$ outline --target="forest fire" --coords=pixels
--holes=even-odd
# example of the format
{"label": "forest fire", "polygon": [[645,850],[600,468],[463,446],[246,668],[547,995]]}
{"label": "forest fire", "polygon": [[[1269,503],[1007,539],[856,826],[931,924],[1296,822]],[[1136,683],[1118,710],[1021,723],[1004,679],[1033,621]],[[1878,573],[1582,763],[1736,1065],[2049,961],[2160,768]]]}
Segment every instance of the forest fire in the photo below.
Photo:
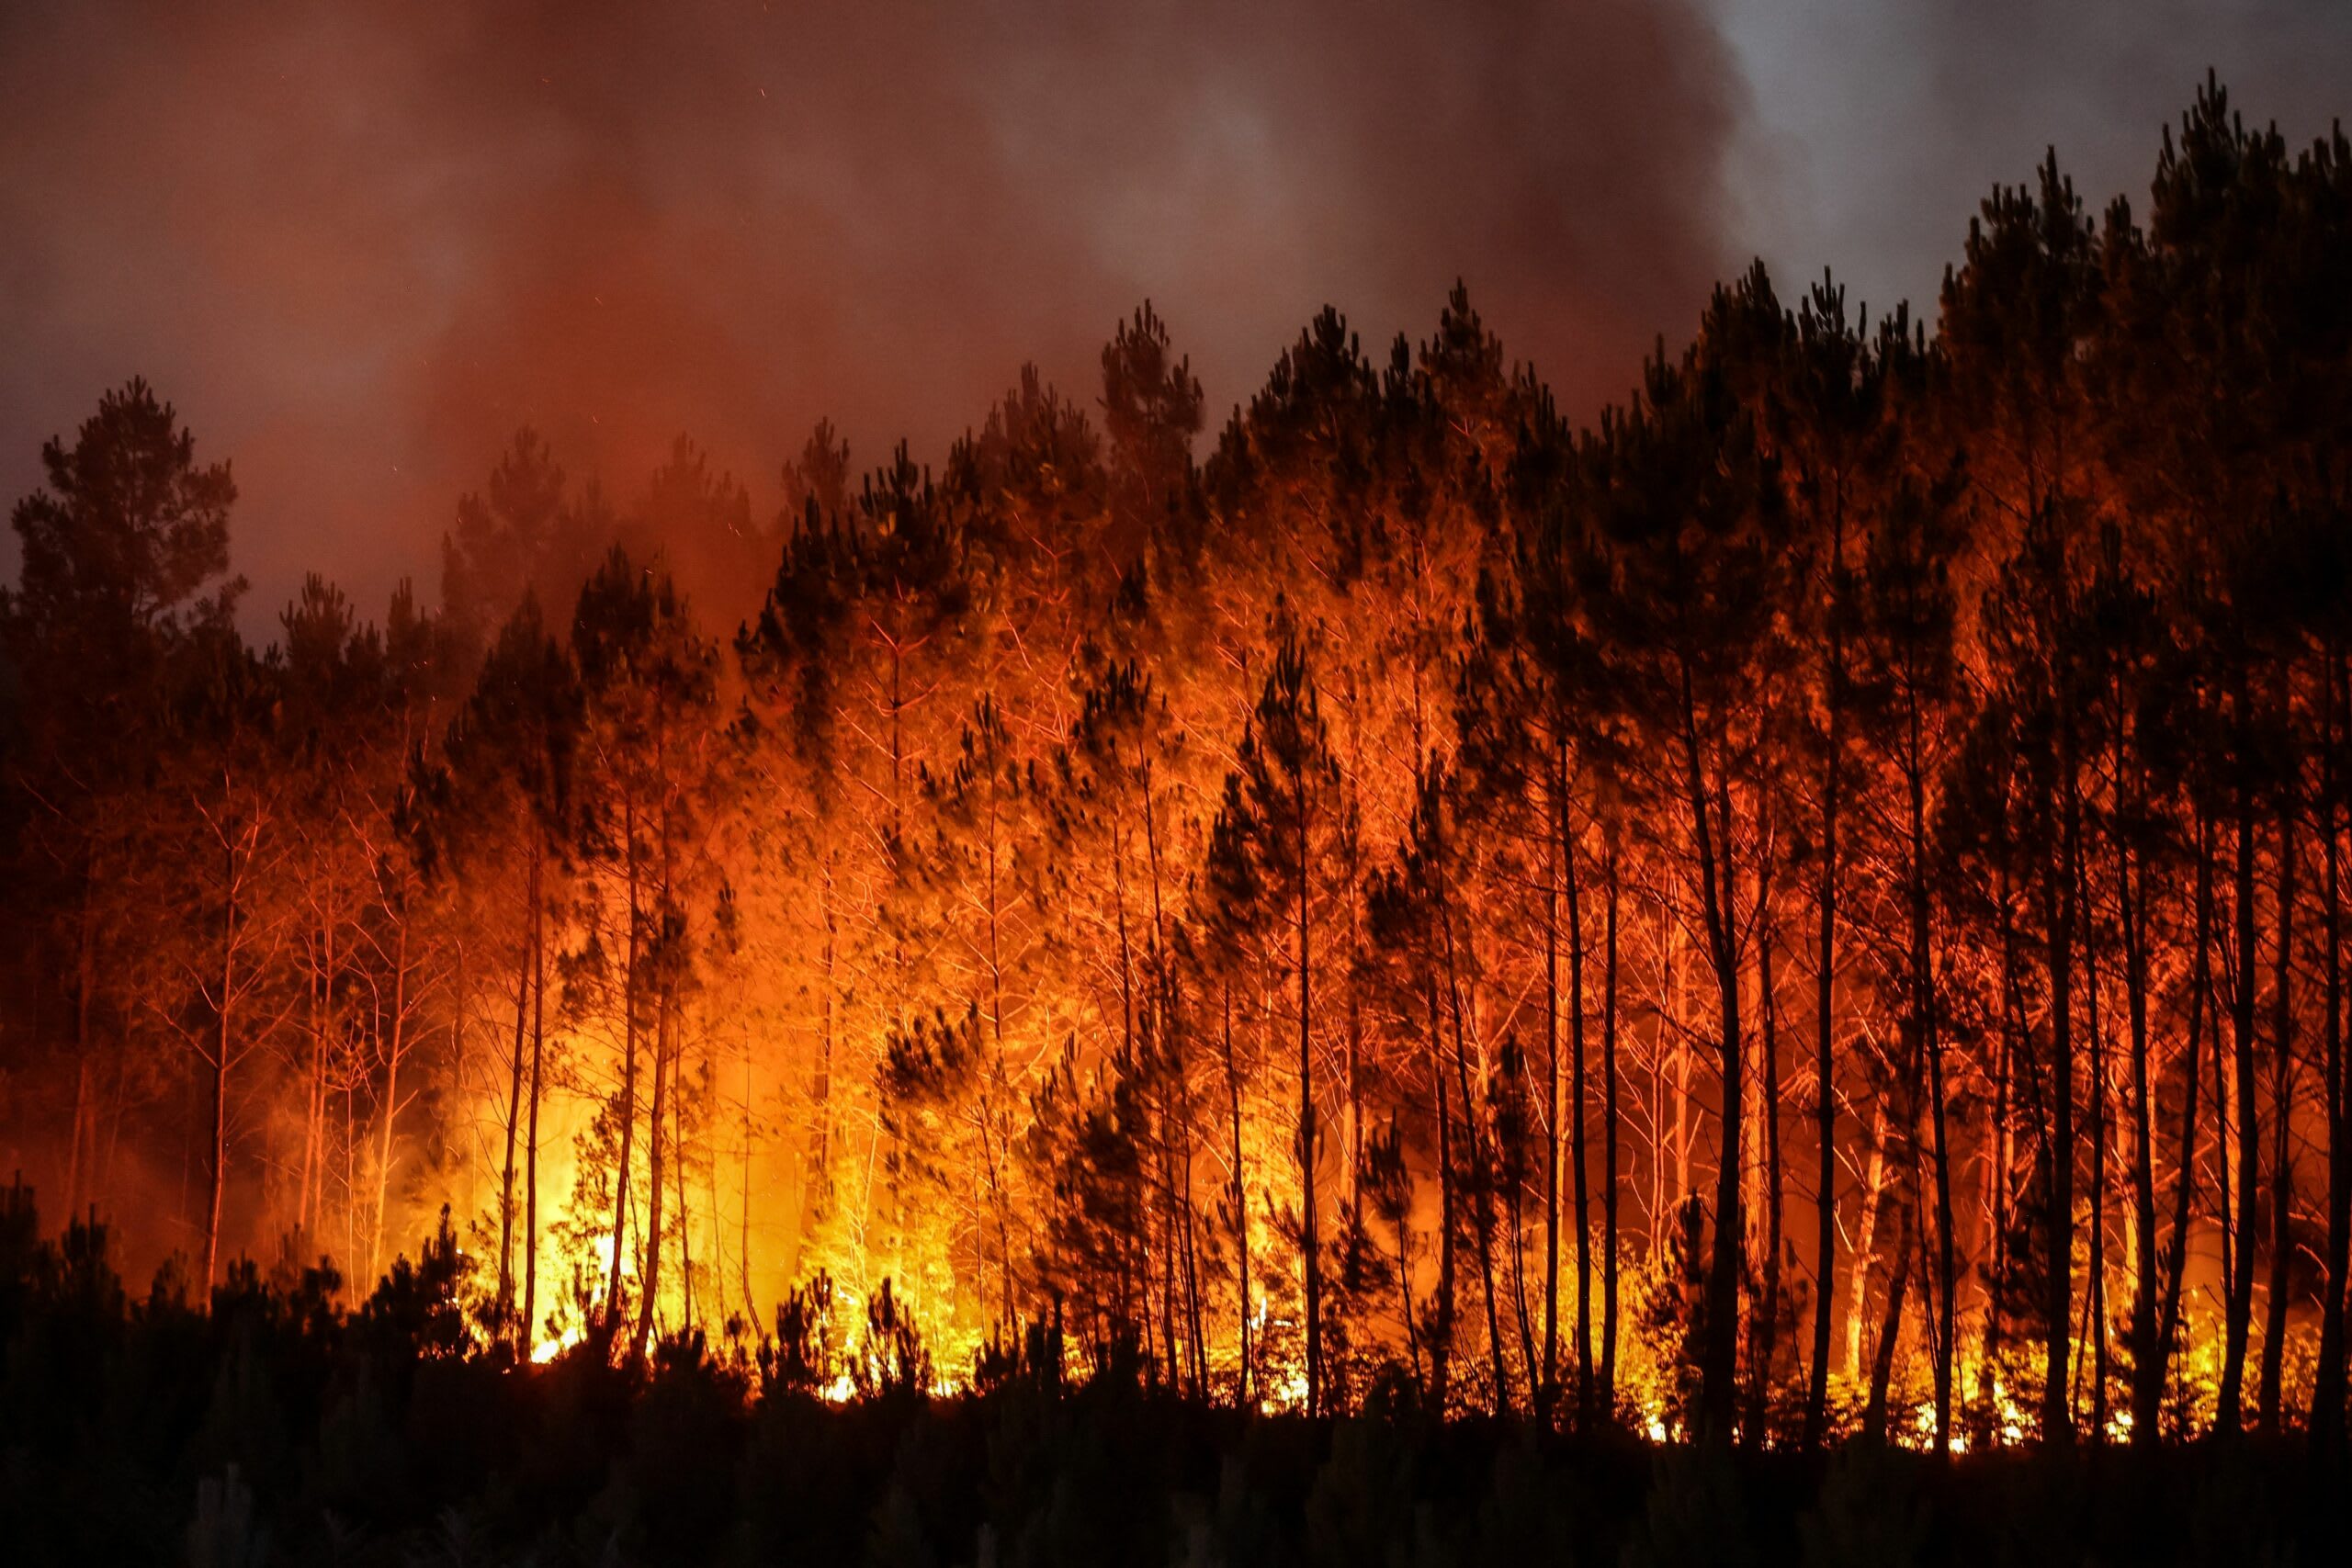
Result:
{"label": "forest fire", "polygon": [[[405,587],[376,620],[314,576],[260,642],[244,635],[228,546],[236,487],[143,381],[107,395],[13,513],[24,563],[0,610],[18,995],[6,1016],[9,1133],[68,1232],[41,1243],[26,1188],[10,1192],[0,1325],[82,1300],[122,1333],[371,1348],[418,1424],[478,1397],[503,1420],[628,1421],[641,1457],[679,1427],[826,1452],[794,1424],[1080,1394],[1209,1419],[1335,1422],[1334,1456],[1381,1421],[1730,1452],[1974,1455],[2301,1433],[2324,1455],[2344,1438],[2352,1179],[2345,1057],[2346,777],[2352,777],[2352,144],[2248,132],[2211,88],[2167,141],[2146,215],[2091,216],[2052,162],[1984,204],[1934,321],[1858,320],[1828,280],[1791,299],[1758,264],[1595,422],[1572,423],[1455,289],[1430,337],[1374,356],[1327,310],[1205,444],[1203,390],[1149,306],[1118,325],[1084,402],[1026,373],[934,475],[899,452],[862,479],[830,425],[800,448],[772,523],[691,444],[616,502],[526,430],[454,516],[432,601]],[[393,1443],[372,1372],[311,1399],[349,1452]],[[759,607],[731,625],[704,606],[752,581]],[[134,1305],[113,1267],[161,1267]]]}

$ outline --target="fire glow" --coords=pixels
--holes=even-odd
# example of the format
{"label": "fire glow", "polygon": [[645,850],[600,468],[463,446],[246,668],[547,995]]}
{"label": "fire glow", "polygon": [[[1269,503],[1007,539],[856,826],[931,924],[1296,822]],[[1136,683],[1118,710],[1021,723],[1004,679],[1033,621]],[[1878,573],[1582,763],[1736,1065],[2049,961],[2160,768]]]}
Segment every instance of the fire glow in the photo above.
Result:
{"label": "fire glow", "polygon": [[[314,578],[259,649],[238,634],[226,541],[232,487],[143,385],[111,396],[17,515],[27,567],[6,623],[30,705],[20,750],[46,983],[38,1093],[56,1112],[64,1208],[124,1207],[176,1163],[150,1246],[209,1285],[242,1249],[334,1262],[355,1295],[446,1213],[478,1346],[543,1366],[577,1353],[643,1359],[683,1336],[823,1401],[957,1393],[1039,1357],[1216,1404],[1323,1416],[1385,1402],[1684,1439],[1713,1430],[1787,1446],[1857,1431],[1947,1451],[2341,1421],[2351,1189],[2341,964],[2352,670],[2335,424],[2292,418],[2182,437],[2236,365],[2230,308],[2184,315],[2183,294],[2311,285],[2239,276],[2235,240],[2198,231],[2188,153],[2160,175],[2149,230],[2092,220],[2057,173],[1989,202],[1929,336],[1904,316],[1858,322],[1829,283],[1788,301],[1759,268],[1717,294],[1692,339],[1589,428],[1572,428],[1456,291],[1427,341],[1369,358],[1335,312],[1317,318],[1202,461],[1203,392],[1148,308],[1120,325],[1086,404],[1025,376],[933,476],[900,454],[860,481],[830,426],[793,457],[774,520],[689,444],[617,505],[526,432],[451,525],[436,604],[405,591],[377,623]],[[2277,266],[2341,278],[2344,140],[2291,158],[2207,96],[2181,143],[2282,189]],[[2346,325],[2329,321],[2263,370],[2341,412]],[[87,590],[136,552],[91,549],[143,526],[153,581]],[[2177,379],[2133,347],[2160,320],[2199,373]],[[757,582],[740,622],[703,607]]]}

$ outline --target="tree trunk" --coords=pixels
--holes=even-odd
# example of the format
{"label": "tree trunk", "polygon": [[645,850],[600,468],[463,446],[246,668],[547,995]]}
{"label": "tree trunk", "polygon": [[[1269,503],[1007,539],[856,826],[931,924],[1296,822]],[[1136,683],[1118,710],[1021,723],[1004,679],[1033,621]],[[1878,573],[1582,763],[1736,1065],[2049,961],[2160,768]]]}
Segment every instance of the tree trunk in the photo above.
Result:
{"label": "tree trunk", "polygon": [[1763,1125],[1766,1143],[1765,1179],[1765,1255],[1757,1314],[1747,1440],[1749,1447],[1760,1450],[1766,1441],[1779,1321],[1784,1184],[1781,1150],[1776,998],[1772,960],[1773,935],[1768,901],[1760,896],[1758,929],[1758,998],[1761,1026]]}
{"label": "tree trunk", "polygon": [[1936,1206],[1936,1326],[1933,1371],[1937,1453],[1949,1455],[1952,1433],[1956,1318],[1955,1212],[1953,1202],[1942,1038],[1940,1032],[1933,952],[1926,799],[1927,760],[1916,684],[1909,688],[1905,760],[1909,798],[1910,927],[1912,1003],[1917,1037],[1927,1065]]}
{"label": "tree trunk", "polygon": [[217,1278],[228,1146],[227,1099],[233,1062],[234,1013],[238,985],[237,967],[242,880],[236,845],[223,835],[225,899],[219,959],[220,986],[216,1007],[216,1032],[210,1057],[210,1133],[204,1247],[204,1270],[201,1290],[209,1311],[210,1291]]}
{"label": "tree trunk", "polygon": [[[207,1303],[218,1274],[218,1261],[227,1152],[227,1122],[226,1104],[229,1078],[230,1011],[225,984],[218,1033],[210,1066],[210,1129],[201,1295]],[[230,967],[224,956],[224,979]]]}
{"label": "tree trunk", "polygon": [[1744,1081],[1728,780],[1715,779],[1712,805],[1700,758],[1698,724],[1686,670],[1683,686],[1683,764],[1699,864],[1702,914],[1719,1001],[1721,1113],[1712,1255],[1707,1276],[1702,1370],[1701,1424],[1708,1441],[1728,1443],[1736,1414],[1739,1288],[1745,1242],[1740,1186]]}
{"label": "tree trunk", "polygon": [[544,1052],[544,1004],[545,997],[544,904],[541,883],[543,856],[535,847],[532,858],[530,881],[533,901],[531,941],[531,977],[533,1010],[526,1161],[525,1248],[525,1294],[521,1345],[527,1354],[537,1330],[537,1306],[539,1120],[545,1091]]}
{"label": "tree trunk", "polygon": [[832,1131],[831,1082],[839,1004],[837,912],[833,866],[828,858],[817,881],[820,917],[822,987],[819,1011],[816,1058],[809,1077],[809,1126],[802,1167],[802,1198],[795,1231],[791,1271],[796,1279],[803,1272],[800,1260],[831,1208]]}
{"label": "tree trunk", "polygon": [[334,1032],[334,986],[337,969],[334,920],[322,915],[309,979],[311,1053],[307,1066],[305,1134],[297,1224],[306,1235],[323,1224],[323,1192],[327,1173],[328,1075],[330,1043]]}
{"label": "tree trunk", "polygon": [[684,1125],[684,1087],[682,1059],[679,1065],[681,1082],[671,1098],[673,1146],[675,1154],[675,1188],[678,1212],[679,1245],[679,1280],[682,1297],[681,1327],[688,1333],[695,1327],[695,1315],[691,1247],[691,1213],[688,1201],[691,1166]]}
{"label": "tree trunk", "polygon": [[468,1107],[465,1136],[467,1192],[465,1211],[469,1215],[478,1212],[480,1176],[478,1120],[469,1089],[467,1027],[470,1005],[467,943],[461,935],[455,942],[455,970],[453,1008],[449,1028],[451,1057],[450,1078],[464,1104]]}
{"label": "tree trunk", "polygon": [[[1575,862],[1575,837],[1568,819],[1564,762],[1561,766],[1562,832],[1560,846],[1568,923],[1569,956],[1569,1023],[1571,1059],[1568,1120],[1576,1260],[1577,1420],[1580,1430],[1590,1430],[1596,1419],[1591,1298],[1592,1274],[1587,1111],[1589,1100],[1584,984],[1585,957],[1580,889]],[[1555,1211],[1558,1187],[1555,1170],[1550,1186]],[[1556,1273],[1557,1247],[1550,1245],[1552,1267]],[[1556,1157],[1556,1133],[1552,1146]]]}
{"label": "tree trunk", "polygon": [[2056,791],[2061,820],[2057,863],[2050,872],[2047,954],[2052,1055],[2051,1073],[2049,1252],[2045,1305],[2045,1364],[2041,1429],[2045,1444],[2070,1444],[2074,1434],[2069,1397],[2075,1142],[2074,1117],[2073,964],[2079,860],[2078,817],[2070,716],[2061,712]]}
{"label": "tree trunk", "polygon": [[1545,857],[1544,924],[1545,1074],[1544,1123],[1545,1131],[1544,1243],[1544,1322],[1541,1373],[1535,1380],[1535,1410],[1539,1423],[1548,1424],[1558,1381],[1558,1316],[1560,1185],[1560,1155],[1563,1134],[1560,1059],[1560,984],[1559,968],[1563,893],[1561,860],[1567,839],[1561,764],[1553,760],[1546,768],[1547,825]]}
{"label": "tree trunk", "polygon": [[673,1002],[666,975],[656,994],[654,1077],[649,1120],[648,1149],[649,1199],[645,1230],[645,1260],[632,1353],[642,1358],[654,1331],[660,1282],[663,1229],[665,1149],[662,1131],[669,1106]]}
{"label": "tree trunk", "polygon": [[1439,1279],[1430,1330],[1430,1406],[1442,1418],[1447,1409],[1454,1322],[1457,1212],[1452,1106],[1434,973],[1424,980],[1430,1073],[1436,1097],[1439,1141],[1440,1213],[1439,1231]]}
{"label": "tree trunk", "polygon": [[[2131,847],[2120,824],[2115,833],[2119,919],[2122,940],[2130,1043],[2134,1285],[2129,1334],[2132,1361],[2132,1441],[2136,1448],[2154,1447],[2158,1433],[2168,1353],[2159,1339],[2158,1276],[2153,1080],[2148,1021],[2145,871],[2135,879]],[[2120,723],[2114,758],[2119,788],[2127,768]]]}
{"label": "tree trunk", "polygon": [[1820,862],[1816,901],[1815,1060],[1818,1180],[1815,1197],[1816,1275],[1811,1365],[1801,1441],[1807,1450],[1818,1450],[1826,1436],[1827,1382],[1836,1279],[1836,1090],[1833,1044],[1840,807],[1842,802],[1845,693],[1843,592],[1848,580],[1843,569],[1844,490],[1842,474],[1833,496],[1830,607],[1825,685],[1826,742],[1821,801]]}
{"label": "tree trunk", "polygon": [[383,1242],[387,1221],[395,1126],[400,1104],[398,1091],[399,1077],[406,1043],[408,920],[404,910],[399,917],[393,966],[393,1000],[390,1038],[386,1056],[386,1087],[381,1116],[370,1267],[371,1277],[382,1267]]}
{"label": "tree trunk", "polygon": [[93,867],[84,864],[75,927],[74,995],[74,1053],[76,1066],[73,1117],[65,1188],[65,1211],[70,1220],[79,1211],[85,1176],[85,1126],[89,1115],[89,1086],[92,1041],[91,1018],[96,969],[95,952],[96,897]]}
{"label": "tree trunk", "polygon": [[1996,1371],[2007,1339],[2003,1296],[2011,1266],[2009,1237],[2012,1186],[2017,1155],[2017,1105],[2033,1095],[2031,1063],[2026,1059],[2023,1080],[2018,1077],[2027,1035],[2010,865],[2004,858],[1997,876],[1997,923],[1999,931],[2000,1040],[1996,1065],[1992,1156],[1988,1162],[1985,1205],[1990,1242],[1990,1265],[1985,1274],[1983,1376],[1988,1398],[1998,1393]]}
{"label": "tree trunk", "polygon": [[1901,1326],[1907,1285],[1912,1268],[1917,1196],[1915,1180],[1909,1184],[1914,1190],[1901,1200],[1902,1224],[1892,1265],[1884,1314],[1871,1365],[1862,1429],[1863,1442],[1873,1446],[1883,1443],[1886,1435],[1889,1383]]}
{"label": "tree trunk", "polygon": [[605,1314],[605,1323],[617,1332],[622,1306],[622,1275],[626,1248],[627,1222],[631,1192],[639,1024],[642,911],[633,803],[625,803],[623,816],[627,928],[622,980],[623,1041],[622,1078],[618,1112],[619,1145],[614,1186],[610,1257],[607,1272]]}
{"label": "tree trunk", "polygon": [[2278,945],[2275,968],[2272,1077],[2270,1251],[2257,1407],[2258,1428],[2267,1437],[2278,1434],[2282,1412],[2283,1354],[2289,1320],[2293,1180],[2290,1139],[2293,1097],[2293,1046],[2295,1021],[2291,1004],[2294,908],[2297,896],[2297,857],[2292,796],[2280,810],[2277,895]]}
{"label": "tree trunk", "polygon": [[[2232,1254],[2226,1284],[2224,1352],[2216,1419],[2216,1431],[2224,1436],[2235,1435],[2242,1427],[2244,1379],[2252,1317],[2255,1232],[2258,1222],[2257,1191],[2258,1133],[2255,1113],[2256,1063],[2254,1026],[2256,1001],[2255,821],[2251,789],[2242,779],[2238,785],[2233,897],[2235,965],[2232,998],[2233,1101],[2236,1114],[2234,1158],[2223,1157],[2233,1167],[2237,1187],[2234,1218],[2228,1228]],[[2239,738],[2246,734],[2245,696],[2242,685],[2236,698]]]}
{"label": "tree trunk", "polygon": [[1867,1174],[1861,1187],[1861,1204],[1849,1270],[1844,1364],[1849,1381],[1860,1381],[1865,1373],[1862,1352],[1869,1299],[1869,1280],[1878,1243],[1877,1229],[1886,1198],[1884,1184],[1889,1122],[1883,1096],[1871,1096],[1871,1114]]}
{"label": "tree trunk", "polygon": [[[2167,1364],[2178,1346],[2187,1254],[2192,1228],[2199,1090],[2202,1078],[2202,1031],[2211,998],[2211,942],[2213,908],[2211,820],[2200,805],[2196,811],[2196,859],[2189,1015],[2183,1059],[2183,1092],[2175,1184],[2172,1236],[2165,1255],[2164,1302],[2155,1352]],[[2159,1402],[2166,1372],[2161,1365],[2154,1378]]]}
{"label": "tree trunk", "polygon": [[2088,1108],[2092,1162],[2090,1191],[2090,1236],[2087,1253],[2086,1321],[2091,1342],[2092,1400],[2089,1438],[2094,1446],[2104,1444],[2108,1436],[2109,1379],[2107,1284],[2107,1172],[2110,1134],[2109,1124],[2109,1077],[2096,941],[2085,941],[2086,1010],[2090,1050]]}
{"label": "tree trunk", "polygon": [[[1836,1145],[1836,1074],[1833,1055],[1838,877],[1838,769],[1832,766],[1826,780],[1822,815],[1822,861],[1818,883],[1815,996],[1815,1115],[1818,1170],[1815,1201],[1816,1279],[1811,1364],[1802,1439],[1808,1451],[1819,1449],[1826,1438],[1828,1377],[1836,1284],[1836,1213],[1838,1161]],[[1832,750],[1836,747],[1835,705],[1832,708]]]}
{"label": "tree trunk", "polygon": [[1453,1041],[1453,1063],[1470,1153],[1472,1219],[1478,1251],[1496,1415],[1509,1416],[1511,1404],[1496,1287],[1494,1254],[1496,1162],[1487,1154],[1493,1122],[1491,1110],[1482,1124],[1468,1076],[1464,1015],[1449,919],[1441,893],[1440,919],[1445,942],[1448,1007]]}
{"label": "tree trunk", "polygon": [[[758,1325],[761,1314],[753,1286],[750,1236],[752,1202],[752,1169],[755,1149],[755,1125],[752,1112],[754,1102],[753,1059],[749,1034],[743,1036],[742,1146],[740,1168],[739,1253],[739,1280],[746,1325]],[[718,1201],[714,1190],[714,1213]]]}
{"label": "tree trunk", "polygon": [[2331,643],[2323,662],[2320,811],[2324,874],[2323,910],[2325,1019],[2324,1026],[2325,1122],[2328,1138],[2326,1221],[2319,1347],[2308,1425],[2313,1448],[2330,1455],[2343,1446],[2346,1410],[2346,1271],[2352,1256],[2352,1146],[2348,1148],[2343,1014],[2341,870],[2338,830],[2337,705],[2343,658]]}
{"label": "tree trunk", "polygon": [[1238,1329],[1239,1359],[1238,1402],[1241,1409],[1252,1408],[1252,1375],[1250,1252],[1242,1132],[1243,1127],[1241,1087],[1234,1051],[1230,981],[1223,983],[1223,1048],[1228,1093],[1231,1172],[1231,1198],[1238,1264]]}
{"label": "tree trunk", "polygon": [[1602,1313],[1600,1384],[1597,1398],[1603,1418],[1613,1422],[1615,1416],[1615,1379],[1619,1318],[1619,1093],[1618,1019],[1620,878],[1617,850],[1612,840],[1608,849],[1605,868],[1605,908],[1603,1006],[1603,1226],[1601,1267]]}
{"label": "tree trunk", "polygon": [[1310,942],[1309,888],[1312,864],[1309,829],[1302,783],[1297,833],[1298,875],[1295,913],[1299,1013],[1297,1056],[1299,1116],[1297,1154],[1302,1187],[1302,1226],[1301,1251],[1306,1362],[1306,1413],[1311,1416],[1321,1413],[1323,1385],[1320,1261],[1316,1170],[1317,1150],[1317,1111],[1313,1090],[1311,1040],[1312,966]]}
{"label": "tree trunk", "polygon": [[514,1308],[513,1237],[514,1225],[518,1145],[522,1128],[526,1033],[527,1029],[531,973],[530,925],[526,918],[523,945],[516,970],[517,991],[510,1064],[510,1077],[502,1181],[500,1269],[497,1302],[502,1333],[511,1332]]}

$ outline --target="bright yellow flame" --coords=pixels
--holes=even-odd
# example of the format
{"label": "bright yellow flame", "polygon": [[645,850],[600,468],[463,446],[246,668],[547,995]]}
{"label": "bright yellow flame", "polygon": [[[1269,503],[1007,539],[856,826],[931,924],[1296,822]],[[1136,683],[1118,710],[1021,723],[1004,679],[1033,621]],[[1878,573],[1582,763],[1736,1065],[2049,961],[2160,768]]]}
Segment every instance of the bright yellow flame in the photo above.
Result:
{"label": "bright yellow flame", "polygon": [[544,1365],[553,1361],[568,1349],[581,1342],[583,1337],[582,1331],[576,1326],[566,1330],[560,1336],[544,1341],[534,1348],[529,1358],[534,1364]]}

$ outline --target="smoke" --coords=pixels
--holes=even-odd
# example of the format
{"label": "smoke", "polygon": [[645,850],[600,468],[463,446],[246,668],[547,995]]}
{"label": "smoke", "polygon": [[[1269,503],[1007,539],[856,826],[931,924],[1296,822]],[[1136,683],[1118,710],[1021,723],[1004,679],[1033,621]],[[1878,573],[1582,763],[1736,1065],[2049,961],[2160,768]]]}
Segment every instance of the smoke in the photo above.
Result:
{"label": "smoke", "polygon": [[2051,148],[2095,215],[2120,194],[2143,216],[2165,126],[2176,124],[2211,69],[2251,125],[2276,123],[2293,147],[2324,134],[2348,107],[2346,66],[2352,66],[2352,7],[2331,0],[1718,0],[1721,24],[1754,96],[1734,154],[1735,229],[1789,284],[1818,277],[1826,264],[1876,310],[1907,298],[1931,318],[1942,269],[1959,255],[1969,219],[1995,184],[2026,183]]}
{"label": "smoke", "polygon": [[410,5],[386,0],[221,6],[19,0],[0,14],[0,478],[12,498],[38,483],[37,442],[77,422],[105,386],[143,373],[178,403],[209,455],[232,455],[243,492],[235,550],[266,616],[311,567],[330,571],[371,604],[404,572],[426,579],[453,502],[526,421],[626,500],[684,430],[773,505],[776,464],[827,414],[870,465],[902,434],[933,460],[1034,357],[1066,389],[1091,398],[1099,344],[1141,299],[1153,298],[1205,382],[1214,412],[1247,397],[1295,331],[1327,300],[1349,311],[1375,354],[1398,329],[1425,334],[1457,273],[1516,356],[1534,358],[1574,405],[1619,390],[1654,333],[1686,321],[1730,257],[1717,216],[1725,149],[1743,116],[1743,85],[1700,1],[1206,0],[1105,6],[1078,1]]}

